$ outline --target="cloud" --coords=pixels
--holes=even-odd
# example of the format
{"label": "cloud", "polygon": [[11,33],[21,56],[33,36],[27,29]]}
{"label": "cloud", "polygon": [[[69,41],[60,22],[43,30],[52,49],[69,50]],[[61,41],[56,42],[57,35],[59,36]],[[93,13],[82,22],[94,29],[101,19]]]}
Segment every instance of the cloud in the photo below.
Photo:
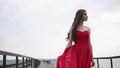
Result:
{"label": "cloud", "polygon": [[[120,35],[118,34],[120,33],[116,31],[119,29],[118,25],[120,21],[119,22],[120,9],[120,5],[117,3],[119,2],[118,0],[114,0],[96,1],[76,0],[62,0],[58,1],[54,0],[51,1],[49,0],[7,0],[6,1],[2,0],[0,2],[0,40],[1,40],[0,44],[1,49],[19,53],[24,55],[24,54],[35,57],[40,58],[41,56],[41,58],[45,57],[46,58],[55,57],[62,53],[67,42],[66,43],[65,38],[70,27],[73,21],[75,14],[76,10],[83,8],[87,9],[89,17],[88,23],[84,23],[87,25],[90,25],[91,28],[93,33],[92,35],[93,39],[91,39],[96,41],[94,42],[93,43],[95,48],[95,55],[97,56],[102,55],[103,52],[96,50],[101,46],[102,49],[105,43],[106,44],[107,44],[110,45],[110,48],[114,46],[112,45],[119,45],[118,38],[117,39],[115,38]],[[115,37],[112,37],[110,36],[112,35],[111,30],[114,32]],[[110,38],[117,40],[112,43],[112,42],[113,41],[108,39],[111,39]],[[105,37],[105,41],[107,42],[101,41],[104,39],[101,37]],[[109,41],[111,42],[110,44],[109,43]],[[108,32],[108,33],[106,32],[107,30]],[[96,53],[100,52],[99,53],[99,54]],[[117,25],[117,29],[116,27]]]}

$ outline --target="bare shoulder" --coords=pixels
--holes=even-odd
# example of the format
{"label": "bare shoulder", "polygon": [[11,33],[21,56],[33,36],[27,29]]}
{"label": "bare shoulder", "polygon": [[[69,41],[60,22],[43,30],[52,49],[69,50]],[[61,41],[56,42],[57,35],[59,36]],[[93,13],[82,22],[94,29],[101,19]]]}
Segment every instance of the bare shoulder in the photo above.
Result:
{"label": "bare shoulder", "polygon": [[89,31],[90,31],[90,27],[86,26],[84,27]]}

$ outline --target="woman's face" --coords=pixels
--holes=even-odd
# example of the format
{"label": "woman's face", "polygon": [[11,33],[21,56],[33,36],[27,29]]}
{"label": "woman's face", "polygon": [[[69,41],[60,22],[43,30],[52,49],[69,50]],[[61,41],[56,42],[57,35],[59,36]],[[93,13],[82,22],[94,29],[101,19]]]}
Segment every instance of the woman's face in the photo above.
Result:
{"label": "woman's face", "polygon": [[87,21],[88,18],[87,13],[88,12],[84,12],[82,19],[82,21]]}

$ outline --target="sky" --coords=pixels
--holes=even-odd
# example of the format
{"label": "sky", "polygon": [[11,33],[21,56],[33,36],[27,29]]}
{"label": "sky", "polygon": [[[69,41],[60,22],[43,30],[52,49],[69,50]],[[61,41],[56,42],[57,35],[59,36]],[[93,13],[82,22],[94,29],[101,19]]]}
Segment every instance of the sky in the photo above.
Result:
{"label": "sky", "polygon": [[67,44],[67,42],[65,39],[67,36],[68,31],[74,19],[76,11],[79,9],[86,9],[87,11],[88,17],[88,21],[83,24],[91,28],[91,41],[93,49],[93,56],[96,57],[115,56],[120,56],[120,40],[119,42],[120,36],[120,9],[120,1],[118,0],[0,0],[0,50],[2,50],[6,51],[20,54],[36,58],[56,58],[63,53],[64,50]]}

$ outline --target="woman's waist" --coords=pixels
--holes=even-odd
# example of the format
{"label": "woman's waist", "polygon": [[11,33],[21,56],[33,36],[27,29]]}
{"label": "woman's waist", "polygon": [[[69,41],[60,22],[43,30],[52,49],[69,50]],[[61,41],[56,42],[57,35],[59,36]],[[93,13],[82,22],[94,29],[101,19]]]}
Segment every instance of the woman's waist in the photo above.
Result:
{"label": "woman's waist", "polygon": [[90,42],[88,41],[83,40],[81,41],[75,41],[75,44],[79,44],[84,43],[85,44],[86,42],[86,44]]}
{"label": "woman's waist", "polygon": [[79,43],[86,42],[90,42],[86,39],[82,40],[76,40],[73,42]]}

